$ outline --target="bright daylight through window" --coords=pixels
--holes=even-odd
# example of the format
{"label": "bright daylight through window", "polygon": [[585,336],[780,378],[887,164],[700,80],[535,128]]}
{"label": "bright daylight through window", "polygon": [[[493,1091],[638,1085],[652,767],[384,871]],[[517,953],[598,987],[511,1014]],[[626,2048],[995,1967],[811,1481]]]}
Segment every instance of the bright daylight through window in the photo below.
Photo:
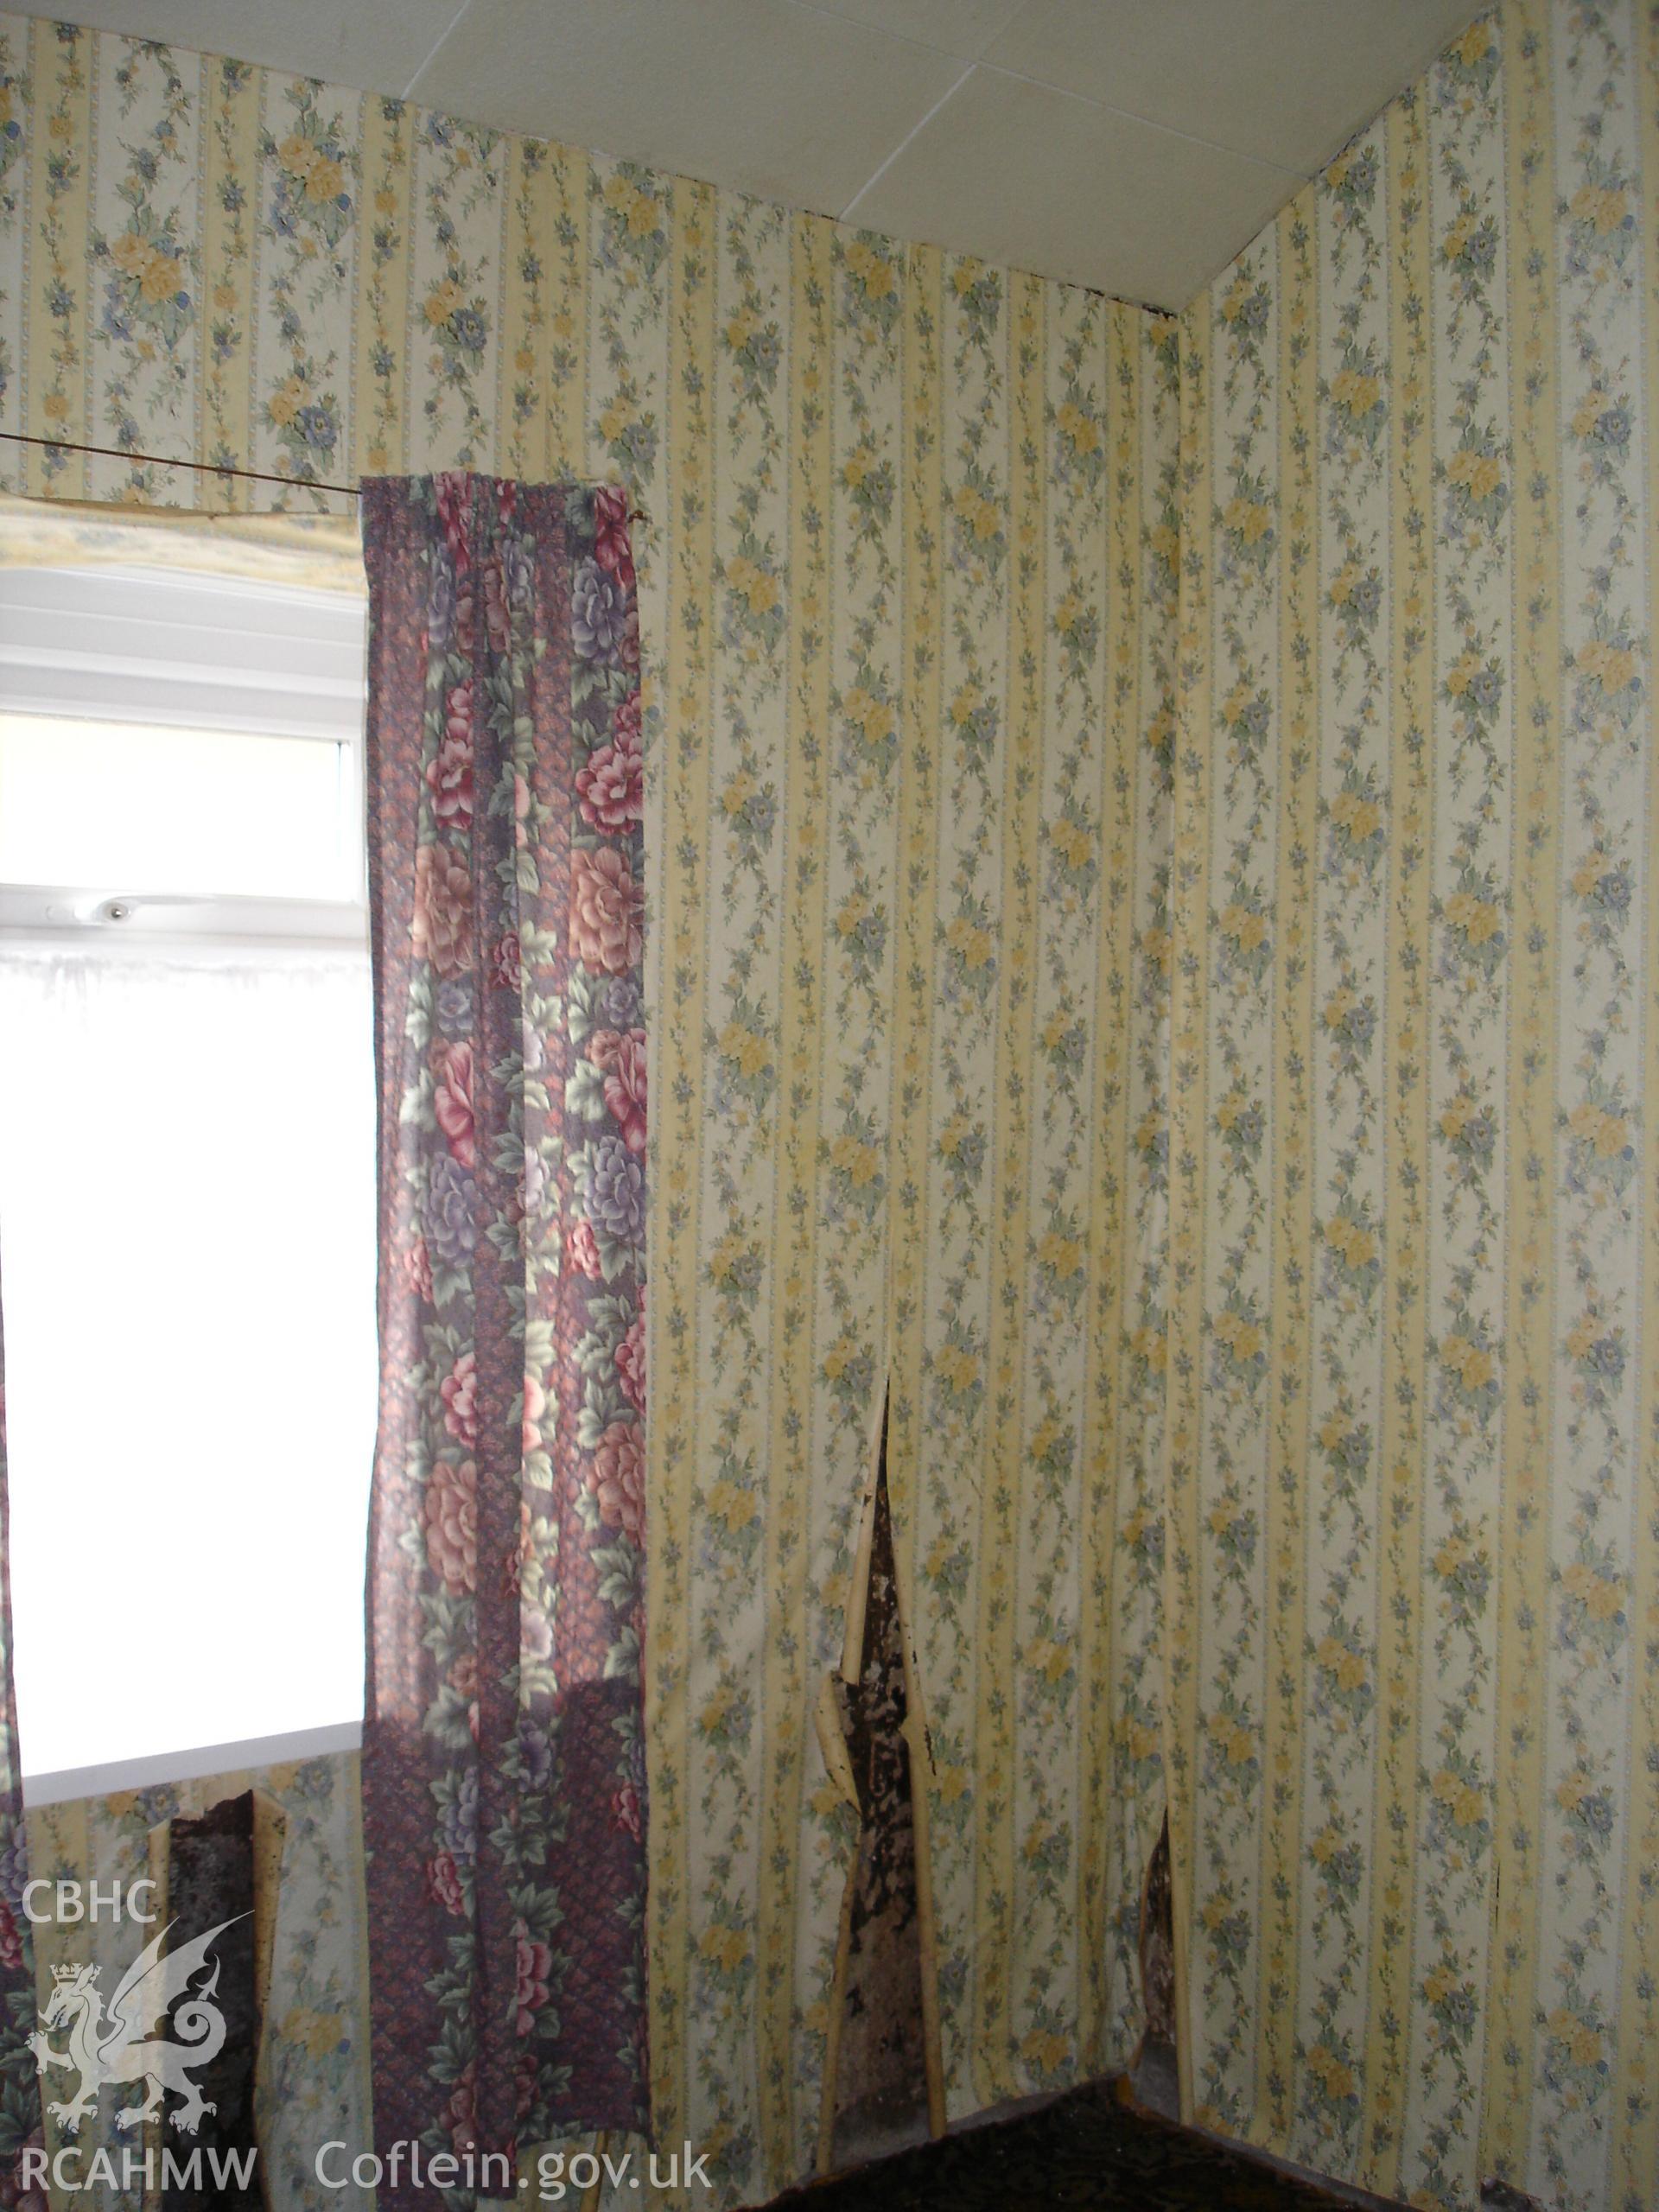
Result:
{"label": "bright daylight through window", "polygon": [[0,1088],[0,1198],[16,1688],[26,1777],[99,1770],[102,1786],[205,1770],[193,1752],[269,1737],[321,1746],[361,1718],[364,1541],[375,1407],[372,1058],[361,811],[364,605],[361,593],[157,563],[146,561],[0,566],[0,1022],[10,1077]]}

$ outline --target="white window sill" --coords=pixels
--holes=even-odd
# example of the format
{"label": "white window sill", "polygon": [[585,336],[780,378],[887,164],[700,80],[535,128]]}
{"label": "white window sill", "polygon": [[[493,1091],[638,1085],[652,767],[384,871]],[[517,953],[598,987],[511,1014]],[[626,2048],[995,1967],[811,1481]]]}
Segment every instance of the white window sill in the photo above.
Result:
{"label": "white window sill", "polygon": [[166,1783],[244,1772],[276,1764],[357,1751],[361,1746],[361,1723],[346,1722],[248,1740],[166,1752],[90,1767],[23,1777],[22,1793],[25,1809],[81,1800],[99,1798],[119,1791],[139,1790]]}
{"label": "white window sill", "polygon": [[276,947],[319,953],[342,949],[367,955],[370,944],[365,903],[231,896],[169,896],[68,887],[0,885],[0,948],[25,952],[46,947],[102,952],[165,951],[228,961],[261,957]]}

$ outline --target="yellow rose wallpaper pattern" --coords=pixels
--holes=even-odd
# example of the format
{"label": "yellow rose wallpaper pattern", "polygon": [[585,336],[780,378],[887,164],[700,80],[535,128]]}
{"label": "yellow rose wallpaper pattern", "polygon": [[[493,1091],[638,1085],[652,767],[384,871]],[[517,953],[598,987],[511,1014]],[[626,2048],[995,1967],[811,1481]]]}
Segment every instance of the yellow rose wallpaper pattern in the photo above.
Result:
{"label": "yellow rose wallpaper pattern", "polygon": [[[1078,292],[362,95],[48,24],[0,22],[0,427],[160,458],[5,453],[17,490],[162,504],[330,504],[296,480],[447,465],[620,477],[638,495],[650,765],[653,1014],[652,1715],[653,2064],[662,2134],[708,2145],[726,2202],[759,2196],[812,2164],[849,1827],[808,1724],[842,1640],[872,1419],[890,1376],[895,1532],[930,1756],[923,1802],[941,2091],[950,2115],[1122,2063],[1139,2031],[1134,1915],[1169,1783],[1185,2091],[1200,2120],[1419,2205],[1469,2207],[1491,2171],[1571,2212],[1645,2212],[1659,2187],[1659,1196],[1647,1098],[1659,1094],[1659,913],[1650,695],[1659,448],[1649,417],[1659,281],[1659,21],[1646,0],[1515,0],[1473,25],[1172,324]],[[297,480],[250,488],[168,465],[200,457]]]}
{"label": "yellow rose wallpaper pattern", "polygon": [[[156,1843],[166,1821],[207,1808],[251,1785],[281,1817],[279,1882],[256,2111],[262,2165],[274,2202],[293,2206],[368,2205],[372,2193],[354,2184],[324,2190],[314,2170],[318,2147],[326,2141],[367,2143],[371,2095],[364,1987],[363,1875],[357,1758],[355,1755],[292,1763],[243,1774],[126,1791],[103,1799],[35,1808],[28,1815],[29,1872],[35,1879],[99,1884],[104,1897],[156,1871]],[[49,1989],[53,1966],[92,1964],[112,1987],[156,1930],[129,1917],[117,1923],[106,1907],[98,1923],[42,1920],[34,1927],[36,1980]],[[118,2133],[107,2108],[84,2147],[106,2147],[118,2177],[130,2137]],[[134,2212],[145,2202],[142,2179],[136,2186],[99,2188],[102,2200]],[[54,2185],[48,2191],[54,2207],[73,2206],[78,2196]],[[60,2131],[48,2120],[48,2146],[56,2147]]]}
{"label": "yellow rose wallpaper pattern", "polygon": [[1172,1808],[1188,2097],[1198,2119],[1415,2205],[1470,2205],[1493,2171],[1551,2206],[1637,2212],[1659,2188],[1655,1901],[1659,1478],[1659,1203],[1651,1116],[1659,963],[1652,678],[1659,218],[1659,22],[1649,5],[1516,0],[1481,18],[1220,276],[1181,320],[1183,576],[1174,838],[1167,1658]]}

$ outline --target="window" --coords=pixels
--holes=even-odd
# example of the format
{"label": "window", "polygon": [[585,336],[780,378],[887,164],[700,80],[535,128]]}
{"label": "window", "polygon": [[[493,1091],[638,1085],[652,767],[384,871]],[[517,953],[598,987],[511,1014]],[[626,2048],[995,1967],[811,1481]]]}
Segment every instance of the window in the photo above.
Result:
{"label": "window", "polygon": [[353,1740],[363,1703],[362,1586],[376,1397],[372,1056],[360,799],[365,602],[352,593],[105,560],[96,565],[0,569],[0,1033],[8,1041],[0,1100],[0,1283],[4,1298],[16,1673],[24,1771],[33,1799],[222,1768],[225,1745],[260,1742],[263,1758]]}

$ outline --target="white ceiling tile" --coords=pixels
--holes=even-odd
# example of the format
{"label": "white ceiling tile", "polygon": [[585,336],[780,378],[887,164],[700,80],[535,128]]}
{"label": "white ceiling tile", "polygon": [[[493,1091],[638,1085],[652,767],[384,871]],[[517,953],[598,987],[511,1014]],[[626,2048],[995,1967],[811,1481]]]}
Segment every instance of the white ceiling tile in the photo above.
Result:
{"label": "white ceiling tile", "polygon": [[987,61],[1308,176],[1398,92],[1480,11],[1477,0],[1029,0],[986,52]]}
{"label": "white ceiling tile", "polygon": [[857,219],[876,228],[1090,285],[1134,302],[1177,310],[1244,245],[1297,187],[1294,175],[1226,150],[1207,147],[1039,84],[981,67],[903,150],[857,206]]}
{"label": "white ceiling tile", "polygon": [[1024,0],[809,0],[810,4],[968,60],[981,58],[991,41],[1014,19]]}
{"label": "white ceiling tile", "polygon": [[372,92],[401,92],[486,126],[529,131],[830,213],[855,203],[855,220],[1160,305],[1180,306],[1251,237],[1291,190],[1387,104],[1473,16],[1472,0],[57,0],[58,16]]}
{"label": "white ceiling tile", "polygon": [[454,18],[461,0],[396,0],[396,4],[349,5],[340,0],[281,0],[278,5],[261,4],[261,0],[220,0],[206,6],[199,0],[57,0],[54,19],[222,55],[357,90],[401,95]]}
{"label": "white ceiling tile", "polygon": [[812,209],[836,214],[963,73],[962,61],[818,9],[760,0],[611,0],[597,10],[586,0],[475,0],[417,80],[414,93],[423,104],[513,129],[580,144]]}

